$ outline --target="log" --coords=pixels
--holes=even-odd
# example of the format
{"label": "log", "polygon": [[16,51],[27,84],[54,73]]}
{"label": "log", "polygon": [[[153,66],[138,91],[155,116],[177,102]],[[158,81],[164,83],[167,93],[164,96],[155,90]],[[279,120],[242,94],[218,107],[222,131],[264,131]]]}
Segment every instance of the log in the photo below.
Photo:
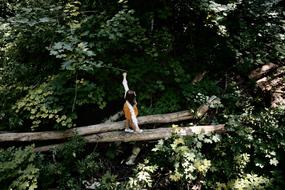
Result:
{"label": "log", "polygon": [[190,83],[195,84],[201,81],[204,77],[204,76],[207,72],[208,71],[204,71],[199,73],[198,73],[192,81],[192,82]]}
{"label": "log", "polygon": [[[98,142],[121,142],[142,141],[147,141],[154,140],[163,139],[171,137],[173,130],[173,128],[168,127],[168,128],[146,129],[141,133],[126,133],[123,131],[116,131],[97,134],[86,136],[85,138],[89,143]],[[187,127],[183,127],[179,128],[179,132],[178,133],[179,136],[189,136],[194,134],[205,133],[207,134],[213,132],[220,132],[224,131],[224,124],[219,124],[221,125],[211,125],[201,126]]]}
{"label": "log", "polygon": [[123,112],[124,111],[120,111],[115,114],[111,116],[105,121],[103,122],[106,123],[110,123],[114,122],[118,120],[124,115]]}
{"label": "log", "polygon": [[[0,133],[0,142],[17,141],[38,141],[53,140],[57,140],[69,138],[76,134],[82,136],[99,133],[124,129],[124,121],[117,121],[119,122],[104,123],[93,125],[82,127],[74,128],[63,131],[54,131],[34,132],[12,133]],[[161,114],[144,116],[138,117],[138,125],[155,124],[162,124],[171,123],[193,119],[202,117],[208,110],[211,103],[216,101],[218,98],[214,96],[209,98],[207,103],[201,106],[198,109],[196,114],[191,112],[187,110],[173,113]]]}
{"label": "log", "polygon": [[59,144],[56,144],[43,146],[34,148],[34,152],[46,152],[55,148],[59,146],[65,144],[63,143]]}
{"label": "log", "polygon": [[[262,91],[266,92],[270,92],[271,96],[271,106],[272,108],[281,107],[285,107],[285,86],[284,82],[285,70],[285,66],[283,66],[277,67],[277,66],[273,64],[270,65],[266,65],[261,68],[260,67],[260,71],[265,71],[254,78],[259,78],[256,82],[256,84]],[[260,78],[260,77],[267,73],[268,69],[271,69],[274,68],[274,72],[269,75],[264,77]]]}
{"label": "log", "polygon": [[[42,140],[40,141],[49,140],[56,140],[65,139],[74,136],[75,134],[83,136],[92,134],[96,133],[105,132],[124,129],[124,121],[118,121],[120,122],[104,123],[70,129],[63,131],[54,131],[34,132],[12,133],[0,133],[0,142],[15,141],[35,141]],[[183,111],[174,113],[164,114],[153,115],[138,117],[139,125],[149,124],[153,124],[168,123],[187,120],[195,117],[188,111]]]}
{"label": "log", "polygon": [[278,67],[277,65],[272,63],[270,63],[263,65],[263,66],[252,71],[249,76],[250,79],[257,79],[261,78],[261,77],[274,69]]}
{"label": "log", "polygon": [[[174,129],[169,127],[168,128],[146,129],[141,133],[127,133],[123,131],[115,131],[96,134],[85,136],[84,137],[88,143],[103,142],[121,142],[144,141],[149,141],[154,140],[165,139],[171,137],[172,134]],[[203,133],[207,134],[212,133],[220,133],[225,132],[224,126],[226,126],[224,124],[221,124],[217,125],[209,125],[201,126],[183,127],[179,127],[178,130],[180,132],[176,133],[180,136],[190,136],[194,134],[198,134]],[[51,145],[34,148],[36,152],[44,152],[54,148],[62,144],[54,144],[56,145]]]}

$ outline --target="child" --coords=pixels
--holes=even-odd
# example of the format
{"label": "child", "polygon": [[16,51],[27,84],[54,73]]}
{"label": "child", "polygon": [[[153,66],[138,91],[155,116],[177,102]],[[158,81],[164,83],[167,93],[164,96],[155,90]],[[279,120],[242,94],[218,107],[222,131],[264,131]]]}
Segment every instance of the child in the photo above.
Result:
{"label": "child", "polygon": [[[133,132],[138,133],[142,133],[142,131],[144,131],[139,128],[137,119],[138,111],[136,99],[136,95],[135,91],[129,89],[126,78],[127,74],[128,73],[123,73],[123,83],[122,81],[125,91],[125,96],[124,94],[125,103],[123,109],[124,114],[126,119],[125,128],[125,132],[129,132],[131,133]],[[132,129],[129,128],[131,127]]]}

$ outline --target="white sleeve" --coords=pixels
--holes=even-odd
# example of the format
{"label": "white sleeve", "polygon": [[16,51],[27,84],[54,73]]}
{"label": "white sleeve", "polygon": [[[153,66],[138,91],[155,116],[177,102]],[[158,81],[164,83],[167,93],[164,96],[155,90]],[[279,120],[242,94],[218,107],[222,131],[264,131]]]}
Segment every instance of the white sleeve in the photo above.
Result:
{"label": "white sleeve", "polygon": [[125,97],[128,90],[129,90],[128,83],[126,77],[127,73],[123,73],[123,79],[122,83],[124,87],[125,92],[124,97]]}

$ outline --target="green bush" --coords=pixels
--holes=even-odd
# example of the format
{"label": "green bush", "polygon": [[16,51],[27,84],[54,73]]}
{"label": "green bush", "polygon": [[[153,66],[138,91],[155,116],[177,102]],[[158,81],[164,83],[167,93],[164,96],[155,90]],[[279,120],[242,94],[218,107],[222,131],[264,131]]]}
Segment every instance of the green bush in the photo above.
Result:
{"label": "green bush", "polygon": [[83,138],[75,136],[68,142],[58,147],[53,150],[52,155],[53,159],[50,159],[50,155],[42,156],[38,162],[40,170],[40,175],[39,186],[44,189],[56,187],[60,189],[83,189],[83,181],[89,180],[98,177],[98,172],[102,170],[103,165],[100,159],[99,154],[92,152],[88,154],[85,149],[86,143]]}
{"label": "green bush", "polygon": [[[168,139],[159,141],[152,152],[148,149],[138,160],[147,160],[136,166],[133,174],[124,178],[102,163],[101,157],[96,153],[87,150],[82,139],[76,139],[55,150],[53,153],[41,154],[36,162],[31,149],[12,148],[1,151],[1,172],[0,183],[5,188],[26,188],[28,183],[33,189],[37,183],[39,188],[82,189],[83,181],[94,180],[100,184],[100,189],[140,189],[144,188],[163,189],[192,188],[202,185],[204,189],[283,189],[284,179],[284,110],[267,109],[267,101],[270,101],[270,93],[257,90],[255,81],[249,79],[249,73],[255,68],[268,63],[273,63],[279,66],[284,66],[284,13],[281,0],[253,0],[249,1],[231,0],[154,1],[100,0],[1,0],[0,8],[0,129],[20,131],[65,129],[80,125],[99,123],[105,118],[121,110],[123,102],[122,72],[128,71],[129,86],[136,91],[141,115],[166,113],[187,109],[194,110],[214,94],[221,99],[221,104],[213,106],[201,120],[195,119],[194,124],[226,123],[227,132],[222,135],[197,135],[187,138],[182,138],[176,135]],[[115,164],[118,153],[110,147],[104,154]],[[201,72],[207,72],[202,80],[193,85],[192,80]]]}
{"label": "green bush", "polygon": [[284,170],[283,162],[285,150],[285,144],[283,136],[285,132],[283,127],[284,119],[284,110],[274,109],[275,110],[269,109],[257,113],[252,111],[252,109],[247,109],[243,114],[230,116],[226,128],[228,133],[224,135],[220,143],[216,144],[208,153],[211,158],[214,170],[209,173],[208,183],[209,187],[214,188],[216,183],[219,188],[223,186],[232,189],[236,188],[245,189],[282,189],[284,186],[284,180],[280,179]]}
{"label": "green bush", "polygon": [[28,146],[24,148],[19,148],[11,147],[7,149],[0,149],[0,185],[3,190],[7,189],[24,190],[32,190],[37,189],[38,185],[39,169],[35,164],[35,154],[33,150],[35,148],[32,146]]}
{"label": "green bush", "polygon": [[207,144],[221,141],[219,135],[210,136],[202,134],[184,138],[177,135],[184,132],[177,126],[173,126],[173,136],[168,139],[159,141],[152,150],[153,152],[143,164],[138,164],[137,168],[135,171],[135,176],[129,178],[128,187],[132,189],[155,188],[155,189],[168,188],[182,189],[191,188],[197,184],[204,183],[206,176],[212,165],[211,160],[207,159],[205,153],[202,152],[203,143]]}

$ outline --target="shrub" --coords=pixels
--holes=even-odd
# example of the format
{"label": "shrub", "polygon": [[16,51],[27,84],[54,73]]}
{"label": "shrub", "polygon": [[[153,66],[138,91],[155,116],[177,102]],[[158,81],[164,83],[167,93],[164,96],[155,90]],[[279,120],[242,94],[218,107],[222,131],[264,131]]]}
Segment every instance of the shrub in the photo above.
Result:
{"label": "shrub", "polygon": [[0,183],[1,189],[31,190],[37,189],[38,185],[39,170],[34,163],[35,159],[35,154],[33,150],[33,146],[28,146],[24,148],[19,148],[11,147],[7,149],[0,149]]}

